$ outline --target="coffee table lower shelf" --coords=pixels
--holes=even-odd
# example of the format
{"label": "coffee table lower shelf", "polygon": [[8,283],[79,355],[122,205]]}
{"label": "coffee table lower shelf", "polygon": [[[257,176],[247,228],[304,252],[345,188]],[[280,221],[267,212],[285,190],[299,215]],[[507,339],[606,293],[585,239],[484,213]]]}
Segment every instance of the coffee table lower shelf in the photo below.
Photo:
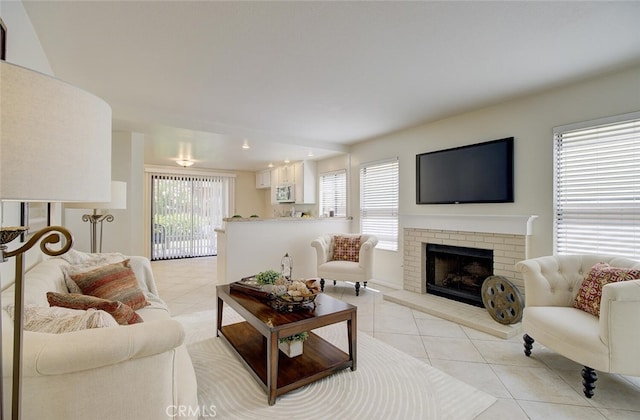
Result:
{"label": "coffee table lower shelf", "polygon": [[[317,380],[349,367],[353,367],[353,362],[345,352],[310,331],[309,337],[304,343],[304,350],[302,355],[290,358],[279,351],[276,395],[279,396]],[[219,336],[224,339],[236,353],[240,360],[248,366],[252,374],[268,393],[267,378],[267,339],[246,321],[221,327]]]}

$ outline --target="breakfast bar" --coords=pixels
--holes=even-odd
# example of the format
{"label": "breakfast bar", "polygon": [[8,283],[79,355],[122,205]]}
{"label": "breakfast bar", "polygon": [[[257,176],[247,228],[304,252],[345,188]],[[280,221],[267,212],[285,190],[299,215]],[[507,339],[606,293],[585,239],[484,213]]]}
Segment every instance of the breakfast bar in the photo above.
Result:
{"label": "breakfast bar", "polygon": [[269,269],[280,271],[280,261],[286,253],[293,259],[293,278],[310,278],[316,276],[316,258],[315,251],[310,244],[317,237],[326,233],[350,233],[351,218],[337,218],[321,217],[317,218],[297,217],[280,217],[278,218],[227,218],[222,228],[216,229],[218,249],[217,264],[217,276],[219,284],[228,283],[257,273]]}

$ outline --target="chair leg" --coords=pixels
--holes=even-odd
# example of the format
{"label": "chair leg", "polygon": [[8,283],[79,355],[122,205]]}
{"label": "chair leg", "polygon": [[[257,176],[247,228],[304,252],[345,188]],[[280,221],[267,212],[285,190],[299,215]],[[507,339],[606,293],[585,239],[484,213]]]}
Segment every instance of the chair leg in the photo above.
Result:
{"label": "chair leg", "polygon": [[321,292],[325,291],[324,290],[325,281],[322,277],[320,280]]}
{"label": "chair leg", "polygon": [[367,286],[367,282],[366,280],[363,284],[366,289]]}
{"label": "chair leg", "polygon": [[535,340],[527,334],[523,335],[524,344],[524,348],[525,348],[524,352],[527,357],[531,356],[531,351]]}
{"label": "chair leg", "polygon": [[360,282],[356,282],[355,285],[356,296],[359,296],[360,284]]}
{"label": "chair leg", "polygon": [[586,398],[590,398],[594,395],[595,383],[597,379],[597,374],[595,370],[589,367],[585,366],[584,367],[581,372],[581,375],[583,379],[583,387],[584,385],[583,391]]}
{"label": "chair leg", "polygon": [[336,280],[333,281],[334,287],[337,283]]}

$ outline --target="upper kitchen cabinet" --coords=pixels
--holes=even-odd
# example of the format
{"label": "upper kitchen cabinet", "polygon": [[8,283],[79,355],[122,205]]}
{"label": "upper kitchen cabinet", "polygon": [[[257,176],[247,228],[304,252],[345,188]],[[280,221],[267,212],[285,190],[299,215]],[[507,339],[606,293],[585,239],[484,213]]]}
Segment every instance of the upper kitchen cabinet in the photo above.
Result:
{"label": "upper kitchen cabinet", "polygon": [[264,170],[256,172],[256,189],[263,189],[270,188],[271,186],[271,170]]}
{"label": "upper kitchen cabinet", "polygon": [[295,185],[296,181],[295,177],[296,173],[295,168],[295,164],[289,164],[277,168],[278,176],[278,185]]}
{"label": "upper kitchen cabinet", "polygon": [[[272,204],[282,203],[309,204],[316,204],[316,162],[312,161],[303,161],[283,166],[273,169],[271,177],[271,200]],[[281,187],[288,187],[293,185],[293,189],[286,189],[287,193],[292,192],[293,199],[287,198],[283,200],[282,195],[277,192],[285,189]]]}
{"label": "upper kitchen cabinet", "polygon": [[295,180],[295,204],[316,204],[316,161],[302,161],[294,164]]}

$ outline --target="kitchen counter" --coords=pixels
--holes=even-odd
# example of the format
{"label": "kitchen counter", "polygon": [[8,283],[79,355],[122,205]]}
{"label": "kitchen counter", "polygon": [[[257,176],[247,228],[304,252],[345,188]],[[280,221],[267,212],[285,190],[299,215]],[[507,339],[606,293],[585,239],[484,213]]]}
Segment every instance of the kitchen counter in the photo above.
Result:
{"label": "kitchen counter", "polygon": [[218,248],[217,267],[219,284],[234,282],[268,269],[279,271],[282,257],[287,253],[293,258],[293,278],[310,278],[316,276],[316,254],[310,243],[322,234],[329,233],[350,233],[352,218],[339,217],[279,217],[277,218],[225,218],[223,228],[216,229]]}
{"label": "kitchen counter", "polygon": [[294,217],[286,216],[284,217],[261,218],[259,217],[234,217],[224,218],[223,221],[226,222],[236,223],[241,222],[299,222],[322,221],[326,221],[329,222],[339,220],[352,220],[352,217],[308,217],[310,216]]}

